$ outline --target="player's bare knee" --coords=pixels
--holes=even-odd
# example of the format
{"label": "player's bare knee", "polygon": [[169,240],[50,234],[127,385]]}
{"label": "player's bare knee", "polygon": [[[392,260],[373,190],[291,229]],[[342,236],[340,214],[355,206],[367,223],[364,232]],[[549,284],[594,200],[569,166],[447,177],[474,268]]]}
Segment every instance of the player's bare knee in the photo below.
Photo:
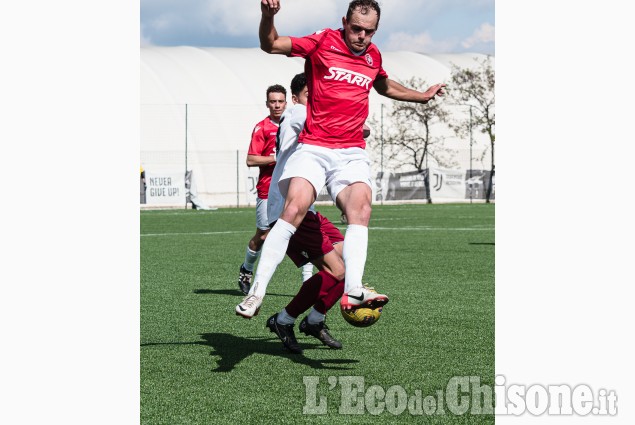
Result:
{"label": "player's bare knee", "polygon": [[371,205],[370,204],[366,204],[362,206],[360,214],[361,215],[361,219],[366,226],[367,226],[370,220],[372,209]]}
{"label": "player's bare knee", "polygon": [[283,213],[281,214],[281,218],[285,221],[292,224],[297,228],[299,226],[307,212],[304,208],[301,208],[298,204],[290,203],[285,206]]}
{"label": "player's bare knee", "polygon": [[[337,256],[333,260],[332,255],[329,259],[329,264],[331,274],[338,280],[343,280],[345,276],[345,264],[340,251],[339,253],[337,248],[331,253],[336,253]],[[342,244],[337,244],[340,245]]]}
{"label": "player's bare knee", "polygon": [[255,251],[259,251],[264,243],[264,239],[262,239],[257,235],[250,240],[248,245],[250,250]]}
{"label": "player's bare knee", "polygon": [[330,263],[322,263],[318,269],[326,271],[333,276],[336,280],[343,280],[345,277],[345,267],[343,261],[339,264],[335,264],[328,262]]}
{"label": "player's bare knee", "polygon": [[345,276],[345,268],[343,263],[341,266],[341,267],[334,268],[336,269],[332,271],[332,275],[338,280],[343,280]]}
{"label": "player's bare knee", "polygon": [[369,225],[372,209],[369,203],[365,205],[362,205],[355,209],[348,209],[346,213],[346,217],[348,224],[353,224],[367,226]]}

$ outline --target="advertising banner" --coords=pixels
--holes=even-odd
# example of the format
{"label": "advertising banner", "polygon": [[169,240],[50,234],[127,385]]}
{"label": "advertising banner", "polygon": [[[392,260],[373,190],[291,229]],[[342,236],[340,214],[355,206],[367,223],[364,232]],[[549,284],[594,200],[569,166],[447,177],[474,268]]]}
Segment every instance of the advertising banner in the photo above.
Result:
{"label": "advertising banner", "polygon": [[185,205],[186,198],[185,181],[185,175],[183,171],[159,171],[145,170],[146,188],[146,203],[150,205]]}
{"label": "advertising banner", "polygon": [[374,192],[374,201],[424,200],[428,198],[428,190],[430,200],[454,200],[459,201],[471,199],[485,199],[487,190],[490,189],[490,199],[495,199],[495,188],[493,175],[491,179],[492,187],[489,188],[491,174],[489,170],[466,170],[430,168],[419,171],[397,172],[389,171],[376,173]]}
{"label": "advertising banner", "polygon": [[460,170],[430,168],[430,190],[431,198],[434,202],[434,198],[451,199],[465,199],[465,189],[466,191],[465,175],[464,171]]}

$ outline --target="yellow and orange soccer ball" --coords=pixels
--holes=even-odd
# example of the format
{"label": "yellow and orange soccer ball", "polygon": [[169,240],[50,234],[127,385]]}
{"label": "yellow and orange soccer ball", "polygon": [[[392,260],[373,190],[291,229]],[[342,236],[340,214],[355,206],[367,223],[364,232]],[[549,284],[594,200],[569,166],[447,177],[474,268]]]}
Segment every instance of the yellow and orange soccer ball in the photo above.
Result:
{"label": "yellow and orange soccer ball", "polygon": [[[383,307],[380,307],[376,309],[364,308],[360,308],[348,311],[347,311],[340,306],[341,313],[346,322],[356,327],[367,327],[372,325],[378,321],[381,316]],[[373,288],[366,286],[366,288],[373,292],[377,293]]]}

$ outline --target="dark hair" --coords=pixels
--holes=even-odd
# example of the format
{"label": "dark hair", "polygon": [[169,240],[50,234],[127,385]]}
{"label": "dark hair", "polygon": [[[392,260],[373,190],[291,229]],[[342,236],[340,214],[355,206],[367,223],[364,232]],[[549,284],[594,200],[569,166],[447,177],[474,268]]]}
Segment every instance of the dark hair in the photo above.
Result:
{"label": "dark hair", "polygon": [[269,87],[268,88],[266,92],[267,98],[267,100],[270,93],[283,93],[286,99],[287,92],[285,88],[282,85],[276,84]]}
{"label": "dark hair", "polygon": [[292,94],[298,96],[303,89],[307,84],[305,73],[301,73],[294,76],[291,82],[290,88]]}
{"label": "dark hair", "polygon": [[349,3],[349,5],[346,16],[346,20],[349,22],[355,9],[359,7],[361,9],[360,12],[365,15],[371,10],[376,10],[378,18],[378,23],[380,18],[381,12],[379,4],[374,0],[354,0]]}

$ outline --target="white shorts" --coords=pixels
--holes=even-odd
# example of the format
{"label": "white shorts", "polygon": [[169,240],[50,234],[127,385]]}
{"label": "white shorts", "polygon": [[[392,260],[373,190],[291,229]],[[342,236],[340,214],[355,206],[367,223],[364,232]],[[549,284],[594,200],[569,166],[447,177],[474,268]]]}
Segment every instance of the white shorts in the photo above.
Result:
{"label": "white shorts", "polygon": [[263,230],[269,230],[269,222],[267,216],[267,199],[261,199],[257,197],[256,200],[256,225],[258,229]]}
{"label": "white shorts", "polygon": [[372,189],[370,174],[370,163],[366,150],[357,147],[353,148],[333,149],[300,143],[295,152],[289,157],[278,183],[281,194],[286,197],[291,177],[301,177],[309,181],[313,186],[317,196],[325,184],[334,203],[338,194],[346,187],[357,182],[365,183]]}

